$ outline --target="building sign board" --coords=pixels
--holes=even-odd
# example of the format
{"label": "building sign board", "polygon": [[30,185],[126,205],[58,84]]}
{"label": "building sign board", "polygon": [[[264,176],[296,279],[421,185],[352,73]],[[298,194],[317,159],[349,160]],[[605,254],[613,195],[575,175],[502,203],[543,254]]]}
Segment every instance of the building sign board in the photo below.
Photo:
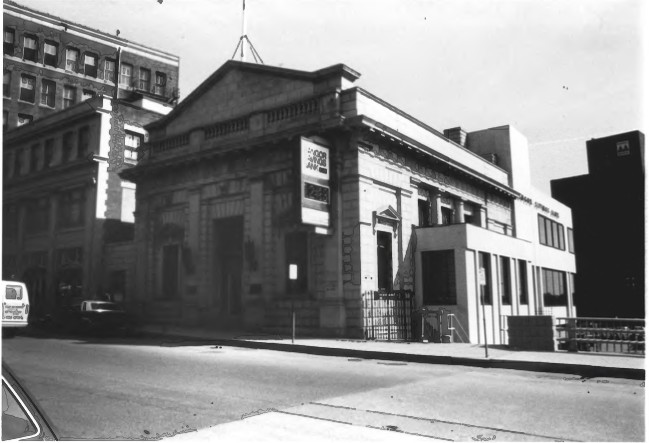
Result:
{"label": "building sign board", "polygon": [[630,155],[630,150],[629,141],[627,140],[628,141],[623,141],[617,142],[616,146],[617,148],[617,156],[619,157],[626,156]]}
{"label": "building sign board", "polygon": [[301,219],[302,223],[324,227],[329,227],[330,219],[329,211],[330,205],[330,189],[329,185],[330,171],[330,153],[329,148],[316,143],[309,139],[302,137],[300,141],[301,168],[300,172],[301,176],[300,184],[301,202]]}

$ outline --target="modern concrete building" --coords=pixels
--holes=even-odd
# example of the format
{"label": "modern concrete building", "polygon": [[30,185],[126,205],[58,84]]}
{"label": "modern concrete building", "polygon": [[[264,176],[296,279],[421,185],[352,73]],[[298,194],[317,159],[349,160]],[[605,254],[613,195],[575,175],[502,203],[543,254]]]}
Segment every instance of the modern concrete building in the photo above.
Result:
{"label": "modern concrete building", "polygon": [[[589,172],[585,175],[553,180],[551,186],[553,197],[572,208],[574,220],[574,245],[577,261],[577,283],[578,292],[575,301],[581,316],[636,318],[645,318],[645,223],[644,134],[638,130],[590,140],[586,142]],[[609,216],[603,216],[602,204],[608,202]],[[618,222],[615,227],[610,224],[611,216]]]}
{"label": "modern concrete building", "polygon": [[[123,171],[122,177],[137,183],[135,229],[136,250],[136,297],[147,314],[172,322],[220,327],[232,325],[288,331],[291,324],[291,309],[296,311],[298,333],[355,337],[385,337],[385,325],[410,328],[411,309],[426,307],[454,316],[454,341],[484,342],[483,316],[490,344],[506,342],[506,315],[575,315],[573,299],[575,256],[567,250],[566,230],[573,227],[568,207],[532,189],[526,137],[508,125],[468,133],[458,127],[441,133],[354,84],[361,74],[342,64],[310,72],[228,61],[165,117],[148,125],[148,155],[136,166]],[[385,313],[410,297],[413,302],[399,305],[399,319]],[[445,325],[431,323],[439,335],[449,333]]]}
{"label": "modern concrete building", "polygon": [[[21,6],[8,0],[3,1],[4,36],[3,57],[3,129],[10,129],[30,122],[96,96],[113,96],[116,80],[118,85],[120,99],[135,101],[143,97],[162,102],[175,102],[178,97],[179,57],[159,50],[150,48],[91,28]],[[118,61],[118,48],[121,54]]]}

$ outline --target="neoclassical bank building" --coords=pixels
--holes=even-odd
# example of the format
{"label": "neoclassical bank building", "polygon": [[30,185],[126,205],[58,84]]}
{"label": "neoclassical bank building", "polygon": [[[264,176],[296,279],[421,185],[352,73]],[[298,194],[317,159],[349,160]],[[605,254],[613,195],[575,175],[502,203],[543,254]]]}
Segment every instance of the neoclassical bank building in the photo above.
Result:
{"label": "neoclassical bank building", "polygon": [[457,127],[440,132],[354,84],[361,74],[342,64],[308,72],[229,60],[168,114],[146,127],[150,138],[137,165],[121,173],[123,179],[136,183],[135,240],[136,265],[130,300],[149,316],[162,321],[207,327],[290,333],[294,311],[297,334],[373,339],[418,339],[418,335],[450,336],[453,341],[484,343],[505,343],[508,315],[577,315],[573,304],[575,263],[570,209],[531,187],[527,139],[510,125],[469,132]]}

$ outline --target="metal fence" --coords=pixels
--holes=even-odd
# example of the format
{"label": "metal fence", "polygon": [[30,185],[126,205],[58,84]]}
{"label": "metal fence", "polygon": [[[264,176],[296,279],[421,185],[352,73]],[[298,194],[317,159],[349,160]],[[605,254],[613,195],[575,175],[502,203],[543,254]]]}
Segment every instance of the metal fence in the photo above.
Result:
{"label": "metal fence", "polygon": [[608,318],[580,317],[578,318],[557,318],[556,329],[560,349],[572,351],[635,354],[645,354],[645,319],[626,319]]}
{"label": "metal fence", "polygon": [[413,339],[412,334],[412,314],[414,306],[414,295],[412,291],[404,290],[396,291],[368,291],[362,294],[363,306],[364,332],[366,339],[385,340],[411,341]]}

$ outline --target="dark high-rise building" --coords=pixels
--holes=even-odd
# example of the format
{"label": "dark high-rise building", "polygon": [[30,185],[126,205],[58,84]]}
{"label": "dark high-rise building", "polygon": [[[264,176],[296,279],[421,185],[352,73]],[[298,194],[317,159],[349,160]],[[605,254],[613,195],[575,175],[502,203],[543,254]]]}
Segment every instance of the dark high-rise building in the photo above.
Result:
{"label": "dark high-rise building", "polygon": [[587,149],[589,174],[551,181],[552,196],[572,208],[574,229],[574,245],[577,261],[577,269],[575,302],[580,316],[644,318],[644,247],[645,243],[644,222],[644,134],[638,130],[587,141]]}

